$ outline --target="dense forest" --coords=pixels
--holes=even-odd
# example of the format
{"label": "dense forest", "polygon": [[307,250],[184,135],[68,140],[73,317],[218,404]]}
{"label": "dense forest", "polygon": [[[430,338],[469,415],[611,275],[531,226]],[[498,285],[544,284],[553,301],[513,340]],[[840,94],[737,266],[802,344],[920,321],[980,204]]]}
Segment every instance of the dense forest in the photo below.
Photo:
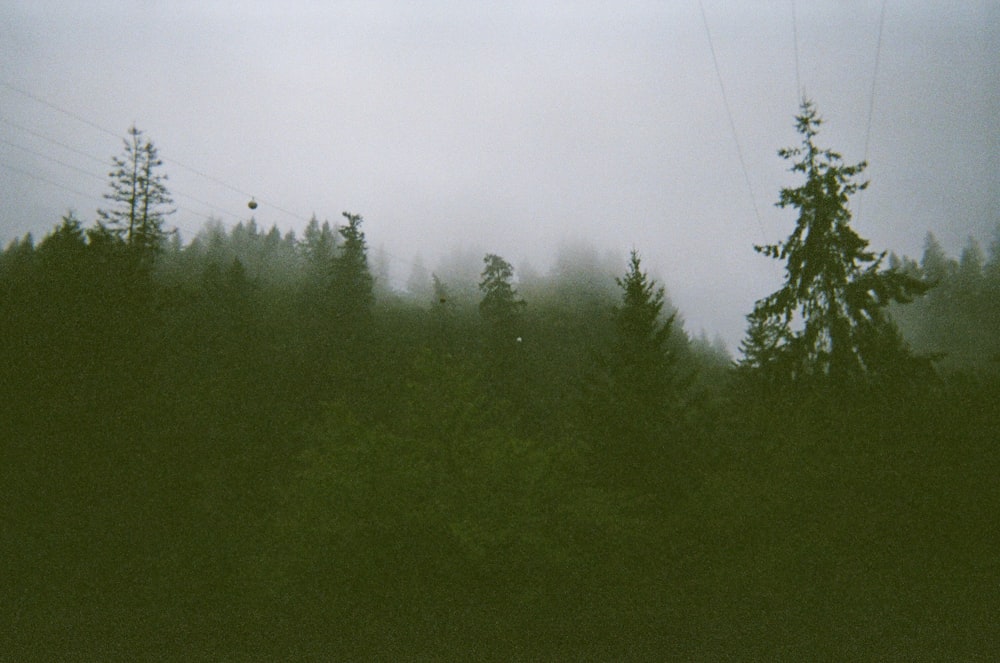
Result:
{"label": "dense forest", "polygon": [[520,275],[498,254],[415,268],[404,289],[394,289],[372,264],[361,215],[345,213],[338,225],[313,219],[300,237],[248,221],[229,228],[211,221],[187,244],[163,228],[172,203],[153,143],[133,128],[112,174],[107,206],[89,226],[70,212],[45,238],[14,240],[0,256],[0,514],[0,660],[986,660],[998,652],[1000,467],[1000,227],[985,253],[973,239],[956,260],[929,234],[920,260],[874,253],[850,227],[847,203],[864,168],[814,146],[819,117],[807,102],[797,120],[803,145],[780,152],[804,183],[781,191],[779,205],[799,211],[788,240],[756,250],[786,265],[786,284],[748,312],[748,333],[736,361],[721,346],[689,335],[663,287],[644,270],[640,250],[611,262],[596,249],[565,251],[548,274]]}

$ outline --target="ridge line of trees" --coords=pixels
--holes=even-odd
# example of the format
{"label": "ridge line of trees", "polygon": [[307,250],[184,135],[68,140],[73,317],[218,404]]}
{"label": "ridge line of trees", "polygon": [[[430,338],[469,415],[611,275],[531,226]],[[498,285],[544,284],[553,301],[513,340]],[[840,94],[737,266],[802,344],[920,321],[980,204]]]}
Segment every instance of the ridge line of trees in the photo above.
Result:
{"label": "ridge line of trees", "polygon": [[664,285],[651,278],[635,249],[620,266],[598,258],[595,250],[566,251],[548,276],[530,274],[493,253],[429,270],[417,262],[406,292],[393,291],[370,267],[362,216],[345,212],[340,226],[311,219],[300,239],[249,220],[229,229],[211,222],[186,246],[162,228],[171,203],[154,146],[133,128],[112,177],[109,207],[90,228],[71,212],[36,245],[30,236],[0,252],[0,540],[1,652],[17,660],[100,659],[568,660],[849,659],[862,650],[877,658],[975,659],[995,632],[995,605],[986,588],[996,579],[999,380],[989,356],[999,355],[1000,229],[987,255],[973,242],[953,260],[929,234],[921,261],[873,252],[851,227],[847,203],[864,169],[815,144],[820,118],[804,101],[796,125],[803,142],[779,153],[804,182],[781,191],[778,204],[799,215],[788,239],[757,250],[787,267],[783,286],[754,305],[739,367],[705,339],[690,339]]}

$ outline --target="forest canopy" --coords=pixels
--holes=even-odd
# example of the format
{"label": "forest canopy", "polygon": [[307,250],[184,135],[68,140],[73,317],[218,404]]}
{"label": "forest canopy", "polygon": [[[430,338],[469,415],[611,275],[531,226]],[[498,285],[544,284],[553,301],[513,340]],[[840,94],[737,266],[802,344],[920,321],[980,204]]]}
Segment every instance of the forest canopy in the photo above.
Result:
{"label": "forest canopy", "polygon": [[813,142],[821,120],[804,102],[797,124],[803,143],[780,153],[804,181],[779,193],[779,203],[799,213],[789,239],[757,250],[787,267],[785,284],[754,306],[738,366],[719,342],[690,334],[665,285],[651,276],[638,247],[618,262],[598,258],[598,248],[564,253],[547,275],[522,273],[498,253],[430,268],[417,258],[404,289],[387,282],[369,254],[362,215],[345,212],[339,225],[313,218],[300,236],[248,220],[231,227],[212,220],[186,245],[164,227],[172,202],[155,146],[133,127],[111,174],[109,205],[90,226],[70,212],[45,237],[15,240],[0,255],[0,430],[4,640],[0,649],[17,659],[192,657],[196,659],[680,660],[853,658],[976,659],[994,634],[997,534],[1000,388],[1000,225],[984,251],[974,238],[955,259],[929,234],[920,260],[873,252],[850,226],[849,199],[863,170]]}

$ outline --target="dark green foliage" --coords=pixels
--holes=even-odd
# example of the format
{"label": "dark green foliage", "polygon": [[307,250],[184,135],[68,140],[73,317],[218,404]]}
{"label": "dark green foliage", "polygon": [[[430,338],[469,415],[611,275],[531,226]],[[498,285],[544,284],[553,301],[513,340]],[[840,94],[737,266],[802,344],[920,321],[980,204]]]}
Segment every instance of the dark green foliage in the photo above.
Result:
{"label": "dark green foliage", "polygon": [[667,373],[664,369],[672,362],[668,355],[667,344],[671,334],[676,313],[672,313],[664,322],[661,318],[665,299],[664,287],[658,287],[641,269],[641,263],[637,252],[633,250],[630,255],[628,270],[623,278],[616,278],[616,282],[622,290],[622,305],[615,309],[617,341],[614,351],[618,363],[633,370],[649,370],[651,379],[660,379],[651,377]]}
{"label": "dark green foliage", "polygon": [[314,281],[322,288],[328,288],[332,276],[331,266],[334,259],[336,247],[336,237],[329,223],[325,221],[321,226],[314,215],[310,220],[305,229],[301,246],[301,252],[305,260],[309,274],[310,281]]}
{"label": "dark green foliage", "polygon": [[936,238],[932,233],[928,233],[925,238],[924,251],[921,263],[921,269],[924,276],[935,284],[939,283],[953,276],[958,266],[956,261],[948,258],[943,248]]}
{"label": "dark green foliage", "polygon": [[632,250],[625,276],[614,279],[621,290],[621,304],[613,308],[614,334],[608,347],[599,350],[584,386],[583,419],[588,436],[592,440],[598,469],[621,480],[638,481],[643,474],[658,464],[654,460],[667,445],[675,443],[676,423],[683,401],[685,386],[678,373],[678,360],[687,338],[674,339],[676,312],[664,315],[665,291],[642,271],[638,253]]}
{"label": "dark green foliage", "polygon": [[[475,304],[476,276],[431,279],[432,301],[379,298],[349,338],[332,302],[339,247],[327,255],[328,288],[314,289],[302,245],[246,221],[230,231],[217,224],[149,264],[101,225],[86,229],[72,214],[40,242],[18,241],[0,255],[0,557],[0,651],[10,660],[642,660],[977,659],[995,631],[996,531],[1000,459],[993,435],[1000,400],[995,382],[958,376],[892,390],[869,384],[849,393],[824,384],[759,390],[749,381],[710,381],[696,394],[685,376],[719,367],[692,350],[664,291],[644,273],[636,254],[618,282],[601,263],[583,270],[568,264],[517,285],[532,304],[525,308],[505,269],[494,271],[523,341],[506,354],[491,351],[491,326]],[[581,414],[579,395],[586,375],[602,398]],[[982,264],[976,292],[991,292],[995,251]],[[963,273],[974,279],[978,260],[970,248]]]}
{"label": "dark green foliage", "polygon": [[796,127],[802,138],[801,146],[779,150],[780,157],[794,161],[790,171],[803,174],[805,181],[800,187],[782,189],[777,206],[797,208],[799,214],[794,231],[782,243],[754,247],[762,255],[785,262],[786,281],[780,290],[758,301],[749,317],[748,337],[742,346],[744,366],[789,379],[828,378],[842,382],[915,363],[884,310],[892,301],[904,302],[927,290],[927,285],[907,273],[880,270],[885,254],[878,255],[867,249],[868,243],[850,227],[849,197],[868,185],[854,181],[867,164],[845,165],[837,152],[816,147],[814,140],[822,122],[811,102],[804,100]]}
{"label": "dark green foliage", "polygon": [[936,285],[928,294],[906,307],[895,307],[892,313],[916,351],[935,357],[937,366],[947,373],[958,371],[996,375],[1000,372],[1000,285],[998,254],[1000,231],[998,227],[989,254],[985,256],[976,239],[970,237],[958,260],[948,256],[935,237],[928,232],[920,265],[912,262],[910,269]]}
{"label": "dark green foliage", "polygon": [[343,214],[348,223],[338,228],[341,240],[332,263],[332,286],[334,293],[334,306],[337,319],[352,324],[368,316],[374,303],[374,280],[369,269],[365,236],[361,228],[362,216],[345,212]]}
{"label": "dark green foliage", "polygon": [[[482,354],[483,376],[493,400],[506,406],[511,406],[529,395],[523,385],[525,364],[523,351],[524,314],[527,304],[518,294],[512,283],[514,270],[512,266],[502,258],[494,254],[488,254],[483,258],[484,266],[478,286],[482,295],[478,308],[483,325],[481,350]],[[507,412],[504,416],[516,417],[513,412]],[[521,408],[511,407],[515,411]]]}
{"label": "dark green foliage", "polygon": [[516,334],[522,310],[526,307],[526,303],[520,299],[512,283],[514,270],[512,266],[502,258],[494,254],[487,254],[483,261],[485,265],[479,285],[482,296],[479,305],[480,314],[493,335],[498,339],[503,338],[508,344],[515,342]]}
{"label": "dark green foliage", "polygon": [[124,154],[113,158],[114,170],[109,173],[111,192],[103,196],[116,205],[110,208],[98,210],[99,217],[109,233],[145,257],[161,251],[167,235],[163,228],[164,217],[175,211],[163,209],[173,203],[165,184],[167,176],[157,171],[163,162],[158,156],[158,151],[151,141],[143,137],[143,133],[134,126],[129,129],[129,138],[124,141]]}

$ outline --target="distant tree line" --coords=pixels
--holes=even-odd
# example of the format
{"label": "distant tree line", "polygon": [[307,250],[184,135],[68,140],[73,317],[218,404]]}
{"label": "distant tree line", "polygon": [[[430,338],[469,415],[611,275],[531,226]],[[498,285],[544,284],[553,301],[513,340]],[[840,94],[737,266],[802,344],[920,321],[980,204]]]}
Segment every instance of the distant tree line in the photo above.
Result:
{"label": "distant tree line", "polygon": [[781,190],[778,204],[799,215],[788,239],[757,250],[785,265],[785,283],[754,305],[738,364],[716,343],[688,335],[680,313],[634,249],[626,259],[604,259],[596,248],[565,250],[546,276],[519,270],[498,254],[446,256],[432,271],[418,258],[404,290],[394,289],[372,264],[361,216],[345,212],[339,225],[312,218],[300,237],[245,220],[230,229],[213,220],[186,244],[162,225],[172,205],[155,147],[134,127],[110,175],[109,205],[89,227],[72,212],[37,243],[28,235],[0,253],[0,468],[1,650],[16,660],[105,659],[674,660],[856,658],[977,658],[994,634],[999,456],[995,438],[1000,389],[995,368],[1000,234],[985,256],[973,242],[956,261],[930,235],[921,262],[874,252],[850,226],[849,200],[864,169],[815,144],[821,119],[806,101],[796,121],[802,144],[780,152],[803,183]]}
{"label": "distant tree line", "polygon": [[976,238],[970,237],[957,259],[948,255],[932,233],[926,235],[923,254],[919,262],[909,258],[890,257],[890,262],[900,271],[922,279],[933,286],[928,293],[907,306],[895,307],[891,311],[915,351],[934,358],[939,369],[946,372],[961,371],[996,375],[1000,369],[1000,279],[1000,223],[995,230],[985,254]]}

